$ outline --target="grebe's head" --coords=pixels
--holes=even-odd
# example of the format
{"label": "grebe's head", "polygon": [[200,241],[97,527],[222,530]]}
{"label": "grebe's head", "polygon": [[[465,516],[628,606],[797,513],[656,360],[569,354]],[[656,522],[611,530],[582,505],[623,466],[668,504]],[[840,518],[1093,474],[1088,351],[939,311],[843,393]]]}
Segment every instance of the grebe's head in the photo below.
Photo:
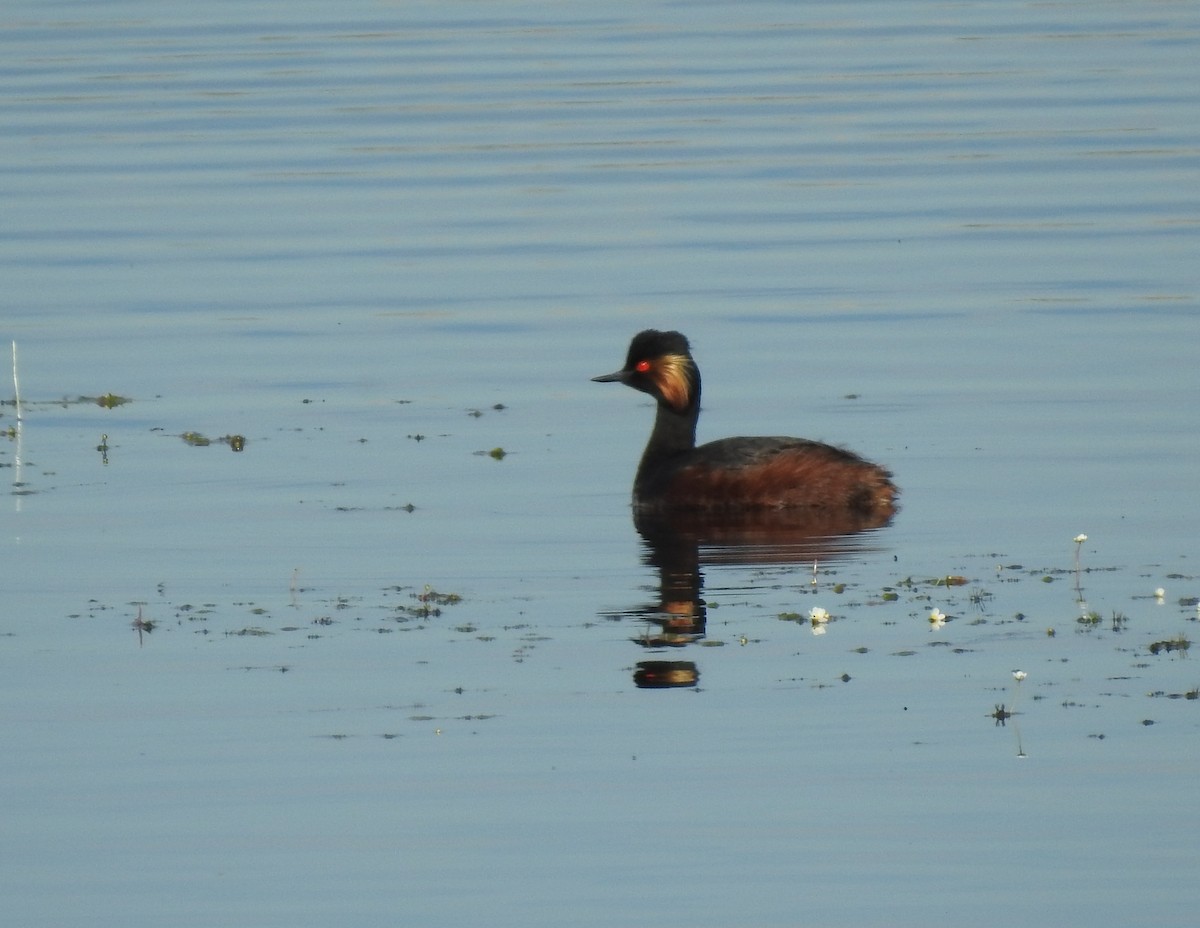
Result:
{"label": "grebe's head", "polygon": [[641,332],[632,339],[624,368],[613,373],[592,378],[596,382],[620,382],[653,396],[674,411],[681,413],[698,404],[700,388],[699,372],[691,355],[687,338],[678,331],[662,331],[650,329]]}

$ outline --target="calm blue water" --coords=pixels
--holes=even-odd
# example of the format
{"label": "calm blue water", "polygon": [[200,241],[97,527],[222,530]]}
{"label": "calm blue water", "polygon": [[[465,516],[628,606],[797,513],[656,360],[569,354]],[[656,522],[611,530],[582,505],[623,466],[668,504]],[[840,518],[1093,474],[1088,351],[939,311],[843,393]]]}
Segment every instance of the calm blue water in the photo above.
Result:
{"label": "calm blue water", "polygon": [[[312,925],[336,923],[665,925],[1194,925],[1197,914],[1194,772],[1200,736],[1200,675],[1178,643],[1196,637],[1200,345],[1200,10],[1183,3],[377,4],[10,3],[0,23],[0,399],[0,475],[11,490],[1,518],[0,701],[4,732],[0,894],[19,925]],[[899,517],[882,530],[821,547],[704,545],[668,577],[631,526],[627,493],[653,412],[641,395],[587,379],[618,367],[631,334],[650,325],[689,334],[706,379],[702,435],[795,433],[847,445],[892,467],[904,493]],[[683,663],[697,685],[662,691],[635,687],[638,663]],[[704,622],[675,640],[655,621],[686,606]],[[16,340],[23,418],[18,429],[7,355]],[[85,399],[113,393],[132,401],[109,410]],[[814,635],[811,607],[833,615]]]}

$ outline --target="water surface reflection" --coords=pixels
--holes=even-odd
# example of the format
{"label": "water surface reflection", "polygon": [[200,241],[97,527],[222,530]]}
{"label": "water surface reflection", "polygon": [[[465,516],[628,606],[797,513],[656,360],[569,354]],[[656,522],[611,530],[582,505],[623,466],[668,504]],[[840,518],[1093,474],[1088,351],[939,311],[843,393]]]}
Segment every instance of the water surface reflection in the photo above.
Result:
{"label": "water surface reflection", "polygon": [[[892,516],[865,516],[853,513],[783,510],[742,512],[736,514],[674,513],[667,517],[637,513],[633,522],[644,543],[643,561],[658,570],[659,586],[657,601],[630,608],[611,616],[641,619],[646,630],[633,640],[645,649],[655,651],[687,647],[706,638],[707,615],[703,568],[707,566],[764,566],[817,565],[880,549],[872,543],[873,532],[891,523]],[[633,683],[640,688],[692,687],[698,685],[700,670],[694,661],[653,660],[636,663]]]}

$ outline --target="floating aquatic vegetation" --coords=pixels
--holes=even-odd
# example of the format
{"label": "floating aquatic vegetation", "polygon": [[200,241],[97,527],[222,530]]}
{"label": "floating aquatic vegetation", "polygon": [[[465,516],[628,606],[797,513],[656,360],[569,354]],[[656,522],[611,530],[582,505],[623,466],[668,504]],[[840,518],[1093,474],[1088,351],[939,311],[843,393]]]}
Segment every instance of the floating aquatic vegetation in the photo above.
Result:
{"label": "floating aquatic vegetation", "polygon": [[226,435],[216,439],[211,439],[203,434],[195,431],[186,431],[179,436],[186,444],[193,447],[207,447],[215,442],[227,444],[235,452],[240,452],[244,450],[247,439],[241,435]]}
{"label": "floating aquatic vegetation", "polygon": [[[484,411],[478,408],[472,408],[467,410],[468,415],[474,418],[479,418],[484,415]],[[495,411],[504,411],[507,407],[502,403],[495,403],[490,408]]]}
{"label": "floating aquatic vegetation", "polygon": [[417,599],[423,603],[435,603],[439,605],[455,605],[462,602],[462,598],[459,594],[453,593],[442,593],[435,590],[430,586],[426,585],[423,592],[418,594],[411,594],[413,598]]}
{"label": "floating aquatic vegetation", "polygon": [[972,589],[969,599],[972,605],[979,610],[983,611],[988,601],[993,597],[992,593],[980,587],[976,587]]}
{"label": "floating aquatic vegetation", "polygon": [[1152,698],[1182,699],[1191,701],[1200,700],[1200,687],[1195,687],[1185,692],[1168,692],[1160,690],[1148,693],[1147,695]]}
{"label": "floating aquatic vegetation", "polygon": [[1161,653],[1169,653],[1174,651],[1178,651],[1186,653],[1190,648],[1191,641],[1181,634],[1173,638],[1162,640],[1151,643],[1148,647],[1151,654],[1157,655]]}
{"label": "floating aquatic vegetation", "polygon": [[396,611],[406,617],[426,619],[440,616],[442,612],[442,607],[460,604],[463,600],[459,594],[453,593],[444,593],[437,591],[427,584],[422,592],[409,594],[411,599],[416,600],[415,604],[407,604],[397,607]]}
{"label": "floating aquatic vegetation", "polygon": [[158,624],[153,620],[144,618],[142,608],[139,604],[138,610],[138,614],[131,624],[131,627],[138,632],[139,647],[144,644],[144,635],[153,632]]}
{"label": "floating aquatic vegetation", "polygon": [[[709,589],[724,602],[706,602],[710,610],[724,605],[714,637],[677,634],[672,627],[628,639],[638,646],[665,649],[663,656],[698,656],[719,667],[731,651],[755,658],[785,649],[807,661],[825,660],[832,654],[878,655],[857,665],[854,677],[868,686],[878,682],[885,656],[910,657],[921,665],[912,672],[979,688],[978,661],[960,665],[952,655],[977,654],[1003,658],[998,673],[1011,672],[1000,685],[984,681],[971,704],[1019,739],[1019,729],[1043,723],[1057,700],[1049,696],[1069,680],[1071,691],[1061,705],[1082,710],[1100,709],[1113,695],[1200,701],[1200,693],[1184,659],[1191,642],[1177,632],[1175,609],[1155,609],[1147,593],[1159,582],[1172,582],[1172,597],[1197,591],[1198,577],[1167,580],[1165,573],[1132,575],[1129,567],[1089,567],[1081,575],[1096,585],[1086,592],[1096,609],[1062,583],[1043,588],[1040,577],[1065,580],[1072,574],[1070,557],[1063,549],[1053,565],[997,565],[997,554],[963,555],[989,559],[986,570],[970,571],[956,562],[936,562],[906,578],[887,567],[870,574],[860,565],[835,562],[813,572],[820,589],[809,585],[809,563],[756,569],[745,587],[734,583]],[[151,642],[153,651],[164,635],[211,635],[229,653],[268,655],[357,631],[389,647],[411,633],[434,645],[437,640],[496,642],[517,666],[536,657],[537,642],[555,639],[530,635],[514,640],[514,630],[526,628],[524,599],[512,609],[521,625],[493,618],[496,603],[484,595],[485,611],[476,616],[471,604],[454,613],[452,622],[433,621],[464,601],[461,595],[425,585],[400,585],[352,596],[326,594],[317,602],[293,572],[288,618],[276,621],[289,592],[284,578],[279,601],[222,603],[220,607],[169,603],[162,583],[148,611],[163,616],[162,624],[141,615],[132,623],[141,640],[153,627],[162,628]],[[700,670],[696,663],[667,661],[636,664],[634,684],[639,688],[697,688]],[[796,632],[769,623],[771,617],[809,627],[815,636],[837,627],[818,647],[796,648]],[[1072,643],[1086,656],[1121,662],[1101,675],[1081,660],[1060,671],[1056,665],[1073,661]],[[1074,616],[1086,635],[1055,637],[1048,625]],[[775,677],[774,684],[806,679],[814,688],[834,685],[827,666],[819,676]],[[797,596],[816,595],[828,604],[831,591],[838,594],[836,615],[824,606],[798,607]],[[127,608],[113,626],[127,647],[131,620]],[[1027,698],[1021,694],[1027,674],[1015,666],[1033,666],[1039,679]],[[762,639],[747,625],[745,635],[732,630],[757,618],[768,618]],[[955,620],[953,634],[920,635],[926,616],[931,632]],[[1179,598],[1188,621],[1195,621],[1196,596]],[[1184,704],[1159,703],[1166,723],[1169,710],[1191,711]],[[864,636],[841,652],[832,639]],[[1126,637],[1106,652],[1111,615],[1111,630]],[[1181,652],[1174,661],[1151,661],[1149,654]],[[644,614],[641,608],[609,616],[619,621]],[[985,599],[991,608],[983,616],[971,609]],[[702,587],[684,604],[704,603]],[[1112,570],[1128,575],[1114,584],[1105,574]],[[593,628],[587,605],[580,629]],[[439,715],[438,719],[470,720],[473,716]],[[722,673],[712,678],[720,688],[728,684]],[[1136,646],[1130,639],[1132,628],[1140,632]],[[884,604],[900,600],[905,606],[888,608]],[[1088,693],[1089,680],[1103,687]],[[757,650],[726,647],[734,642]],[[1111,609],[1123,605],[1133,616]],[[417,664],[438,669],[425,658]]]}

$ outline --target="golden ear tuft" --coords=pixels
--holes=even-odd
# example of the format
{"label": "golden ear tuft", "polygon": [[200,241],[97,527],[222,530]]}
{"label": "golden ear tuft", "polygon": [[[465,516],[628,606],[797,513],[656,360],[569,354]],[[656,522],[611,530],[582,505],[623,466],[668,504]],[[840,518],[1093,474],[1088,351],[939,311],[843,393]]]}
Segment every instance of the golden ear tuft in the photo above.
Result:
{"label": "golden ear tuft", "polygon": [[665,401],[678,412],[683,410],[690,404],[692,391],[691,360],[685,355],[672,354],[661,357],[655,366],[654,375],[655,382]]}

